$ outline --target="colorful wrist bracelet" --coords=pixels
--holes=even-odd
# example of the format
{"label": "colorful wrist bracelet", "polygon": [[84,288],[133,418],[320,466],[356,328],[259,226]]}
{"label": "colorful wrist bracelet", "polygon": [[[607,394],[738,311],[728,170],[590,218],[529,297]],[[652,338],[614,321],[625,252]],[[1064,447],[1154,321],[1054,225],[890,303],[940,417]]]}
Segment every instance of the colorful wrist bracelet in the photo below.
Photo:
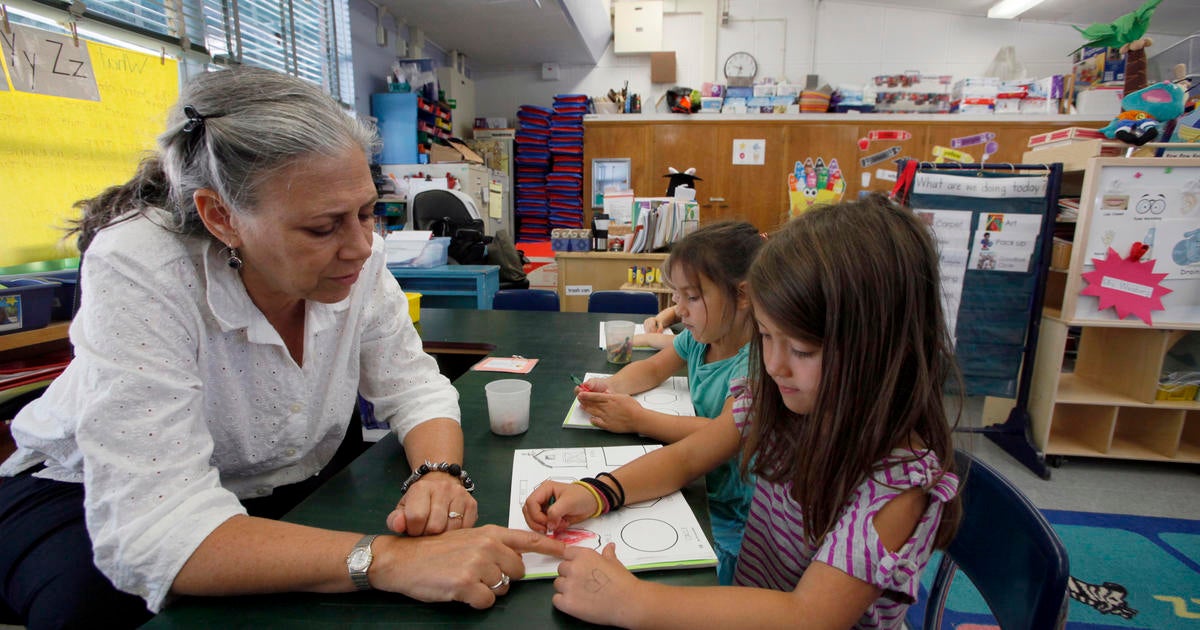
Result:
{"label": "colorful wrist bracelet", "polygon": [[626,501],[626,496],[625,491],[621,483],[615,476],[608,472],[601,472],[596,475],[597,479],[606,478],[610,479],[614,484],[617,495],[617,501],[613,508],[614,510],[619,509],[625,505]]}
{"label": "colorful wrist bracelet", "polygon": [[593,495],[597,503],[597,508],[595,512],[587,518],[595,518],[603,514],[605,506],[604,501],[598,491],[585,481],[577,480],[571,482],[584,488]]}
{"label": "colorful wrist bracelet", "polygon": [[468,493],[473,493],[476,488],[475,484],[467,472],[458,464],[453,464],[445,462],[433,463],[426,459],[402,484],[400,490],[402,495],[407,492],[410,486],[418,480],[424,475],[434,471],[447,473],[455,477],[459,478]]}

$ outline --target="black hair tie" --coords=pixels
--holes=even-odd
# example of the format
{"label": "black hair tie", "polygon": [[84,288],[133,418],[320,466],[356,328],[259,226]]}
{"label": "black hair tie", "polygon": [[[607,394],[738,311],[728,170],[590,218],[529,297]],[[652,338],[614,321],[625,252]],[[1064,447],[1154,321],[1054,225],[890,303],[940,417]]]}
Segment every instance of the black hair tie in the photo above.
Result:
{"label": "black hair tie", "polygon": [[219,114],[201,115],[193,105],[185,105],[183,108],[187,121],[182,128],[183,133],[188,135],[187,144],[188,153],[190,153],[201,140],[203,136],[205,128],[205,120],[222,117],[224,114]]}

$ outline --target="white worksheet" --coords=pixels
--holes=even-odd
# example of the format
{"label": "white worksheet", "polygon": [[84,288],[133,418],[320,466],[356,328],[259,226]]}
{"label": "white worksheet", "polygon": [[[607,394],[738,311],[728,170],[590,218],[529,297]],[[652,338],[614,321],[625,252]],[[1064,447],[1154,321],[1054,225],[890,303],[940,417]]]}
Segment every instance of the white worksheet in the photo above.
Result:
{"label": "white worksheet", "polygon": [[[598,346],[601,350],[605,349],[605,322],[599,322],[599,341]],[[645,334],[644,324],[635,323],[634,335],[640,335]],[[670,335],[674,335],[674,331],[669,328],[661,330],[661,334]],[[654,350],[652,346],[644,346],[635,346],[634,349],[641,350]]]}
{"label": "white worksheet", "polygon": [[[677,491],[662,498],[626,506],[597,518],[583,521],[556,533],[554,537],[573,546],[581,546],[600,551],[610,542],[616,543],[616,557],[632,571],[716,566],[717,558],[704,532],[681,492]],[[635,445],[631,446],[529,449],[514,450],[509,525],[512,529],[529,530],[522,513],[523,502],[537,486],[547,480],[570,482],[583,477],[594,477],[598,472],[610,471],[660,446],[656,445]],[[526,570],[525,580],[557,577],[558,558],[527,552],[523,557]]]}
{"label": "white worksheet", "polygon": [[[645,408],[662,413],[684,416],[694,416],[695,413],[686,376],[673,376],[656,388],[631,396]],[[599,429],[590,422],[590,416],[580,408],[579,398],[575,398],[564,420],[563,428]],[[613,375],[607,373],[585,373],[584,381],[595,378],[605,378]]]}

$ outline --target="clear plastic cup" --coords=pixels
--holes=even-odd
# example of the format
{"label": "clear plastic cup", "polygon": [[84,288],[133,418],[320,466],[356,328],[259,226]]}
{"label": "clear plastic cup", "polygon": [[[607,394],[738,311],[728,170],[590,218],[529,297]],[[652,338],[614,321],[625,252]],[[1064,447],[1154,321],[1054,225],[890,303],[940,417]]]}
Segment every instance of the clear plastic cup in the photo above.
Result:
{"label": "clear plastic cup", "polygon": [[631,321],[617,320],[605,321],[605,349],[608,362],[615,364],[624,364],[632,361],[633,339],[635,328],[635,323]]}
{"label": "clear plastic cup", "polygon": [[532,384],[528,381],[517,379],[501,379],[487,383],[485,389],[491,430],[496,434],[508,436],[524,433],[529,428],[530,402]]}

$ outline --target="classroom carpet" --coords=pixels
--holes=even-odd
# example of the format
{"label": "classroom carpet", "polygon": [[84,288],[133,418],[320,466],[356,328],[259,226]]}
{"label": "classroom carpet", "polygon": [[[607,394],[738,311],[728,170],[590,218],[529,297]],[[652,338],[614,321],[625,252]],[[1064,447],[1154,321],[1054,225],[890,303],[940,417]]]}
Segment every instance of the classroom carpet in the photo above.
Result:
{"label": "classroom carpet", "polygon": [[[1113,630],[1134,628],[1151,630],[1200,629],[1200,521],[1194,520],[1052,510],[1042,510],[1043,514],[1061,538],[1068,552],[1072,587],[1066,628],[1070,630]],[[990,630],[998,628],[983,599],[961,572],[952,584],[942,627],[958,630]],[[936,555],[923,575],[920,599],[909,609],[907,620],[910,628],[922,628],[925,603],[940,557]]]}

